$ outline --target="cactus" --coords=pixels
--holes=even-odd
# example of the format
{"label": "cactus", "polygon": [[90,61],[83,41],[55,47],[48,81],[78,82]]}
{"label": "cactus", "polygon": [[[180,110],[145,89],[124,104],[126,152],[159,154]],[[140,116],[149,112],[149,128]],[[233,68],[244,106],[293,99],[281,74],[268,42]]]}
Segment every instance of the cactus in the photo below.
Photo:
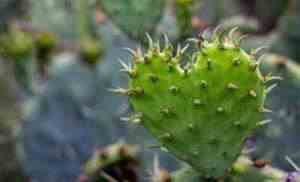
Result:
{"label": "cactus", "polygon": [[124,180],[132,182],[137,182],[138,178],[136,172],[136,166],[138,165],[137,152],[138,151],[136,146],[121,143],[117,143],[109,146],[101,150],[97,150],[91,158],[86,164],[84,168],[84,175],[81,176],[79,180],[80,182],[84,179],[89,182],[96,181],[111,181],[106,178],[111,178],[117,181],[124,181]]}
{"label": "cactus", "polygon": [[154,34],[156,27],[160,20],[162,16],[165,4],[165,0],[130,0],[126,1],[122,0],[113,0],[115,1],[107,0],[102,0],[98,2],[100,2],[101,6],[104,11],[113,21],[119,28],[131,37],[139,40],[143,39],[145,32],[149,32],[150,34]]}
{"label": "cactus", "polygon": [[172,57],[172,46],[167,42],[164,49],[160,50],[159,45],[153,45],[151,38],[148,52],[143,56],[141,51],[133,52],[134,58],[134,68],[124,65],[124,69],[130,76],[129,89],[115,89],[114,92],[128,95],[136,114],[133,121],[140,123],[150,131],[160,142],[163,147],[180,159],[188,163],[204,177],[217,178],[225,175],[239,155],[245,140],[251,133],[263,123],[263,112],[268,111],[264,107],[264,102],[266,95],[272,87],[266,88],[265,83],[274,77],[263,77],[260,73],[258,67],[259,62],[255,61],[255,51],[250,55],[240,48],[238,39],[232,36],[235,29],[229,32],[228,36],[222,36],[216,31],[210,40],[197,40],[201,48],[196,50],[193,55],[194,60],[182,68],[179,63],[183,58],[186,47],[182,49],[178,48],[177,54]]}

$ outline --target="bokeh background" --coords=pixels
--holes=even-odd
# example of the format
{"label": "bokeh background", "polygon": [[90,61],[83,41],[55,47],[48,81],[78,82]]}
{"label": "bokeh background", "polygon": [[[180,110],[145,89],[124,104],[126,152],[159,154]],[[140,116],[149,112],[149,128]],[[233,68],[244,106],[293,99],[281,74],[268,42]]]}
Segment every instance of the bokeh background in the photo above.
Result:
{"label": "bokeh background", "polygon": [[129,64],[132,56],[124,48],[147,48],[146,32],[155,40],[162,40],[165,33],[174,45],[185,45],[187,38],[196,37],[206,29],[208,33],[220,24],[223,30],[239,26],[239,33],[250,35],[241,46],[250,52],[255,47],[266,46],[263,70],[284,77],[270,95],[266,104],[274,112],[266,114],[266,118],[271,118],[272,122],[255,134],[256,148],[251,154],[255,158],[261,158],[272,160],[273,165],[287,171],[293,170],[284,157],[289,156],[300,165],[300,65],[300,2],[296,0],[118,0],[0,0],[0,162],[0,181],[63,182],[78,181],[80,175],[84,172],[83,167],[95,151],[115,143],[123,142],[139,146],[139,164],[138,170],[139,181],[149,181],[155,157],[157,155],[162,167],[172,171],[182,165],[173,156],[155,147],[156,141],[144,128],[133,125],[125,121],[131,111],[131,107],[126,97],[113,94],[109,89],[113,88],[126,87],[128,77],[121,71],[120,59]]}

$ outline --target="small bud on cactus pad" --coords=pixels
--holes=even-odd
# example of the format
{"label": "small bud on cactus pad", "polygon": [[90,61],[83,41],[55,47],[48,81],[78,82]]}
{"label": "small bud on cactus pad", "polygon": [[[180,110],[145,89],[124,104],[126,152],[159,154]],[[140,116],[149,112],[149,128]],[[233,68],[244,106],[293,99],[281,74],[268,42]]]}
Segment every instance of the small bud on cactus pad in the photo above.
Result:
{"label": "small bud on cactus pad", "polygon": [[200,47],[191,55],[185,56],[195,58],[188,65],[183,68],[179,66],[186,48],[176,50],[177,54],[173,56],[172,46],[167,42],[162,50],[150,39],[150,48],[144,55],[139,51],[133,52],[134,67],[124,66],[129,74],[134,72],[136,76],[130,76],[129,90],[116,88],[116,92],[124,93],[130,97],[130,101],[134,109],[141,117],[141,124],[148,129],[159,141],[163,147],[180,159],[188,163],[204,177],[211,178],[217,178],[225,175],[240,154],[245,140],[256,128],[260,126],[263,119],[264,101],[268,90],[257,66],[253,66],[260,62],[255,60],[255,55],[249,55],[239,47],[239,39],[232,36],[232,32],[227,36],[216,32],[210,40],[202,40],[201,44],[197,42]]}

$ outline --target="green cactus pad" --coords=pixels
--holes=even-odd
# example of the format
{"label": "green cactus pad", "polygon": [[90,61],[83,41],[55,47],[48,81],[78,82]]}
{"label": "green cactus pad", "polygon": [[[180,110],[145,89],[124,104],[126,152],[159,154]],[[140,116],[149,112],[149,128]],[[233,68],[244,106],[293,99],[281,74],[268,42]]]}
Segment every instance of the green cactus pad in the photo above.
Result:
{"label": "green cactus pad", "polygon": [[159,22],[162,16],[164,8],[165,2],[164,0],[126,0],[128,1],[120,0],[101,0],[100,2],[102,7],[105,12],[114,22],[120,29],[133,38],[138,39],[144,38],[145,32],[149,32],[150,34],[154,33],[156,26]]}
{"label": "green cactus pad", "polygon": [[150,40],[150,47],[144,57],[140,51],[134,52],[134,68],[125,65],[124,71],[129,72],[130,78],[129,89],[118,89],[114,91],[129,95],[131,104],[140,118],[140,123],[150,131],[159,141],[164,148],[179,158],[187,162],[204,177],[219,177],[224,176],[241,152],[244,141],[252,133],[255,128],[259,127],[263,120],[264,104],[265,97],[269,89],[264,88],[266,81],[259,71],[258,64],[255,59],[255,55],[249,55],[239,47],[239,42],[232,35],[220,37],[216,34],[212,40],[197,41],[201,46],[191,55],[194,59],[183,68],[180,64],[185,49],[178,49],[176,56],[172,55],[172,47],[167,43],[164,49],[160,50],[159,46],[152,46],[152,40]]}

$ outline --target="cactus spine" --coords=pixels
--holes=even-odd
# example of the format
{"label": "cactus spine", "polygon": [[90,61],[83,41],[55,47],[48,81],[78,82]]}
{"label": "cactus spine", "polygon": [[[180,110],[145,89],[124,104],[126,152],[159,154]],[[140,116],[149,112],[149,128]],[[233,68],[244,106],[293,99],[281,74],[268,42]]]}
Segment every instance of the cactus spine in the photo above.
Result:
{"label": "cactus spine", "polygon": [[187,47],[178,50],[174,57],[172,46],[167,42],[164,49],[160,49],[159,44],[154,44],[150,38],[149,49],[144,56],[139,50],[133,53],[134,67],[124,65],[124,71],[128,73],[130,77],[129,89],[117,89],[112,91],[128,95],[135,111],[140,115],[141,124],[148,129],[159,141],[163,147],[180,159],[188,163],[204,177],[214,179],[225,176],[240,153],[245,139],[260,125],[263,118],[262,112],[266,111],[264,107],[264,102],[267,92],[266,83],[269,79],[262,76],[259,71],[259,61],[255,61],[255,51],[250,55],[240,48],[238,39],[233,36],[236,29],[232,29],[227,36],[221,36],[217,29],[210,40],[205,40],[201,37],[197,42],[200,47],[192,54],[193,59],[184,68],[180,65]]}

